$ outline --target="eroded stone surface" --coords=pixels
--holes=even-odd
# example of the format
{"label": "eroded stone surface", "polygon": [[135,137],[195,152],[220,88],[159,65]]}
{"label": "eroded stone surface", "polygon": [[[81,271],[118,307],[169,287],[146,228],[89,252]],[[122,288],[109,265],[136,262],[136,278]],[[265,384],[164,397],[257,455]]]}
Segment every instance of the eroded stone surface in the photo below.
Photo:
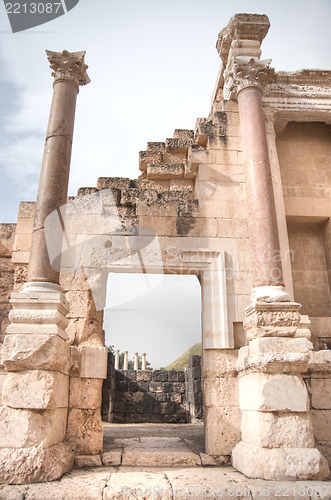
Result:
{"label": "eroded stone surface", "polygon": [[67,418],[67,408],[58,408],[45,411],[38,411],[14,409],[3,406],[0,409],[1,428],[0,426],[0,446],[4,448],[13,448],[17,449],[38,446],[42,448],[47,448],[61,441],[65,438]]}
{"label": "eroded stone surface", "polygon": [[23,408],[37,410],[44,410],[54,408],[68,408],[69,380],[68,376],[61,373],[41,370],[33,370],[24,372],[8,372],[3,389],[3,403],[12,408]]}
{"label": "eroded stone surface", "polygon": [[283,447],[294,448],[310,448],[314,447],[314,441],[313,428],[310,415],[309,413],[284,413],[249,411],[242,411],[241,430],[243,441],[265,448],[279,448]]}
{"label": "eroded stone surface", "polygon": [[259,478],[267,480],[277,480],[277,481],[302,479],[321,480],[329,478],[330,472],[326,460],[317,449],[311,448],[301,449],[303,448],[282,448],[268,449],[245,443],[241,440],[232,451],[232,463],[235,468],[247,476],[253,478]]}
{"label": "eroded stone surface", "polygon": [[33,369],[57,371],[68,374],[70,363],[70,349],[66,341],[60,338],[56,335],[14,335],[7,334],[5,338],[2,356],[3,362],[7,370],[22,370]]}
{"label": "eroded stone surface", "polygon": [[17,484],[24,484],[57,480],[66,472],[72,468],[74,461],[74,454],[70,445],[66,443],[60,443],[47,448],[36,447],[18,448],[4,448],[0,449],[0,482],[5,483],[9,482]]}
{"label": "eroded stone surface", "polygon": [[301,378],[294,375],[252,373],[239,378],[239,397],[241,410],[272,411],[305,412],[309,411],[309,404],[307,390],[305,385]]}
{"label": "eroded stone surface", "polygon": [[69,409],[67,432],[67,440],[75,443],[76,445],[77,454],[95,455],[102,453],[103,433],[103,428],[100,413],[100,409],[93,410],[85,409]]}

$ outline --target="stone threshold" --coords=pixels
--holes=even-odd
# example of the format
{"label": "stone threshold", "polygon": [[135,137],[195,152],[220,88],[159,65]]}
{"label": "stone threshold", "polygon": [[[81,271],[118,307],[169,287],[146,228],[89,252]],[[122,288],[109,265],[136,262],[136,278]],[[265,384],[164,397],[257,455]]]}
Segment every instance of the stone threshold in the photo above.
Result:
{"label": "stone threshold", "polygon": [[111,448],[105,449],[103,453],[96,455],[78,455],[75,459],[75,465],[79,467],[119,466],[140,467],[184,467],[213,466],[226,465],[230,463],[230,456],[211,456],[201,451],[195,450],[196,442],[178,437],[155,437],[145,436],[137,438],[115,439]]}

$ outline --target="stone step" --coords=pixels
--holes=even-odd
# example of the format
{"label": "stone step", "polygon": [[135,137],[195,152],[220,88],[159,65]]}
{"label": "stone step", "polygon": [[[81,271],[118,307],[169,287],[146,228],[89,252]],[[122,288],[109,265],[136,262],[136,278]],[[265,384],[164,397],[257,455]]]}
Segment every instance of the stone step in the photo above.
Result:
{"label": "stone step", "polygon": [[139,154],[139,170],[146,173],[148,164],[155,162],[157,163],[157,162],[161,163],[163,159],[163,153],[157,150],[148,150],[146,151],[140,151]]}
{"label": "stone step", "polygon": [[166,151],[171,153],[174,154],[178,154],[187,153],[189,147],[193,144],[194,144],[194,139],[192,138],[168,138],[166,141]]}
{"label": "stone step", "polygon": [[147,151],[152,152],[164,152],[165,150],[165,142],[148,142],[147,145]]}
{"label": "stone step", "polygon": [[200,146],[205,147],[207,146],[208,136],[212,136],[215,132],[213,122],[207,118],[198,118],[196,122],[195,130],[195,134],[194,134],[196,142],[200,145]]}
{"label": "stone step", "polygon": [[181,163],[161,163],[153,162],[147,165],[147,177],[150,179],[161,180],[167,180],[177,178],[184,178],[185,165]]}
{"label": "stone step", "polygon": [[176,139],[194,139],[194,130],[182,129],[176,129],[174,132],[173,137]]}

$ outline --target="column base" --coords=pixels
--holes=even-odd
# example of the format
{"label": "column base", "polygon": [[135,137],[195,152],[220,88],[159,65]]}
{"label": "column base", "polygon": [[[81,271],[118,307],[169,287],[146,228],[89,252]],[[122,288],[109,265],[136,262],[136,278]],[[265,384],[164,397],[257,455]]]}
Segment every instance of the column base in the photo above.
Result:
{"label": "column base", "polygon": [[4,448],[0,449],[0,484],[27,484],[52,481],[59,479],[74,466],[74,453],[72,448],[68,442],[62,442],[47,448],[36,447],[24,448]]}
{"label": "column base", "polygon": [[290,302],[291,300],[289,295],[283,286],[272,286],[261,286],[253,288],[251,292],[251,299],[253,303],[259,301],[270,303],[275,302]]}
{"label": "column base", "polygon": [[329,478],[330,474],[329,466],[326,460],[316,448],[264,448],[241,441],[235,447],[232,452],[232,466],[249,478],[257,478],[267,480],[276,480],[280,481],[289,480],[325,480]]}

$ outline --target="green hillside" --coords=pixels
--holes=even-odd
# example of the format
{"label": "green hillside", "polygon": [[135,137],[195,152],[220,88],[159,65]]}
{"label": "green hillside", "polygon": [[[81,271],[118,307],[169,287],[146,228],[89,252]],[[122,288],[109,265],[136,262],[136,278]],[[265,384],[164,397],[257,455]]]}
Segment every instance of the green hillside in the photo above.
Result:
{"label": "green hillside", "polygon": [[201,355],[202,353],[202,345],[201,343],[197,343],[188,350],[173,362],[167,366],[166,365],[165,370],[182,370],[188,367],[188,364],[190,356],[195,355]]}

